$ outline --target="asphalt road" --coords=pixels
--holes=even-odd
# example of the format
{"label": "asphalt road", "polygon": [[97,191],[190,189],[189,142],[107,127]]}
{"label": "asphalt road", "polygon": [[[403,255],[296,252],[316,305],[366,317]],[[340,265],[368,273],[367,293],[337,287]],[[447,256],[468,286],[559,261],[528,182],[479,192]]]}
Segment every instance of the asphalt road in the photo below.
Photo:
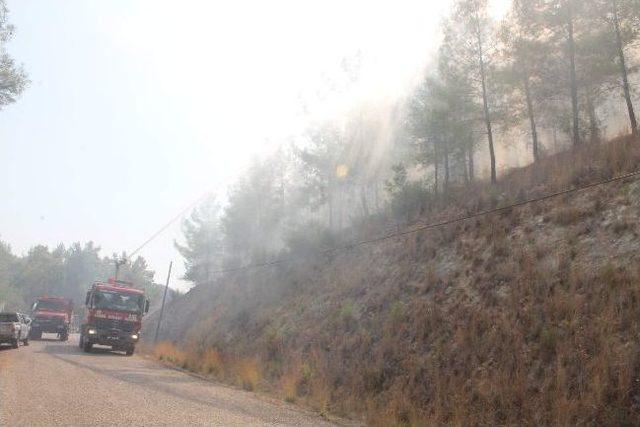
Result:
{"label": "asphalt road", "polygon": [[99,350],[90,354],[83,353],[77,346],[77,336],[73,336],[67,344],[52,340],[32,341],[31,345],[14,350],[4,346],[0,347],[0,426],[45,426],[58,425],[83,426],[124,425],[129,426],[156,425],[263,426],[326,426],[333,425],[320,417],[287,404],[257,396],[251,393],[208,382],[162,366],[154,362],[138,356],[131,357]]}

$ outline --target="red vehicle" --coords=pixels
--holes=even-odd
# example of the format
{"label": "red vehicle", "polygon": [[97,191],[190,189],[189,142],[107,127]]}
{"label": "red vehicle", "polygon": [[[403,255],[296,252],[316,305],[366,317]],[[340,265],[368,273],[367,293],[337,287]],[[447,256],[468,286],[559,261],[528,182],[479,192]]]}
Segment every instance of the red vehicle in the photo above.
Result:
{"label": "red vehicle", "polygon": [[61,341],[67,341],[69,336],[69,332],[73,311],[73,301],[67,298],[43,296],[38,298],[32,307],[32,319],[31,329],[29,337],[32,339],[41,339],[43,333],[55,333]]}
{"label": "red vehicle", "polygon": [[115,351],[124,351],[128,356],[133,354],[139,337],[143,315],[149,311],[149,301],[145,298],[144,291],[134,288],[131,283],[110,279],[108,283],[98,282],[94,283],[87,293],[86,300],[86,313],[80,329],[80,347],[86,352],[90,352],[94,344],[109,346]]}

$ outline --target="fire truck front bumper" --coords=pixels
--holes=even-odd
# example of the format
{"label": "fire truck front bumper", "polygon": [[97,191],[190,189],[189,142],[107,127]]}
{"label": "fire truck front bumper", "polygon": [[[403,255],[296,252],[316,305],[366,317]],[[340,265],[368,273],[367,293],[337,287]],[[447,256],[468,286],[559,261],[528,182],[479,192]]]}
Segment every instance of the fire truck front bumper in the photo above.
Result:
{"label": "fire truck front bumper", "polygon": [[93,344],[109,346],[116,348],[127,348],[136,345],[139,340],[139,333],[135,332],[131,333],[117,330],[105,330],[92,327],[88,327],[84,335],[84,339]]}

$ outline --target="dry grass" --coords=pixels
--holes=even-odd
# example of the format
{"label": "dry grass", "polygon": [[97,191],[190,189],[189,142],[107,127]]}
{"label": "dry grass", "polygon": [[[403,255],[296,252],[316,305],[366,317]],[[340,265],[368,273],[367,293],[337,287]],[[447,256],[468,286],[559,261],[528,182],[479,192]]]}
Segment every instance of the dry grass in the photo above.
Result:
{"label": "dry grass", "polygon": [[169,342],[162,342],[153,347],[153,356],[157,359],[161,361],[169,363],[180,367],[187,368],[187,356],[185,352],[177,348],[173,343]]}
{"label": "dry grass", "polygon": [[292,403],[296,402],[299,396],[298,387],[300,381],[300,377],[294,372],[285,374],[280,378],[279,387],[282,392],[282,396],[285,401]]}
{"label": "dry grass", "polygon": [[221,357],[218,351],[210,348],[205,351],[200,358],[199,362],[199,370],[206,375],[217,376],[221,375],[223,371],[223,365]]}
{"label": "dry grass", "polygon": [[241,359],[234,364],[233,369],[236,375],[236,382],[242,385],[245,390],[256,390],[262,375],[261,374],[261,369],[257,358],[250,358],[248,359]]}
{"label": "dry grass", "polygon": [[[511,292],[506,301],[493,307],[482,305],[456,310],[454,304],[425,299],[416,300],[408,306],[393,304],[380,323],[382,335],[375,341],[360,330],[346,338],[332,337],[334,348],[328,351],[316,347],[306,362],[292,360],[288,371],[281,375],[274,384],[275,392],[288,402],[300,402],[320,411],[364,412],[370,425],[478,424],[493,425],[516,424],[630,424],[640,420],[636,400],[640,395],[638,387],[639,354],[633,338],[640,333],[637,314],[640,310],[640,275],[638,270],[608,265],[593,276],[584,276],[574,271],[566,282],[556,280],[552,283],[537,280],[545,274],[527,266],[511,283]],[[167,343],[160,343],[153,353],[160,360],[220,378],[249,390],[258,390],[266,366],[265,361],[255,358],[223,361],[217,350],[208,350],[195,358]]]}
{"label": "dry grass", "polygon": [[560,225],[566,226],[575,224],[579,222],[583,219],[584,215],[582,209],[571,206],[567,206],[556,210],[553,218],[554,222]]}
{"label": "dry grass", "polygon": [[[616,210],[617,196],[626,184],[615,184],[603,191],[597,190],[474,221],[467,225],[377,247],[355,250],[312,266],[304,265],[232,278],[215,289],[215,322],[205,316],[190,336],[192,345],[184,352],[165,342],[154,348],[155,357],[249,389],[267,390],[289,401],[303,404],[321,411],[362,418],[370,425],[636,425],[640,424],[640,316],[640,241],[624,239],[628,248],[616,246],[619,236],[636,237],[633,223],[624,218],[605,227],[601,220]],[[448,207],[441,215],[484,208],[632,171],[640,165],[640,144],[626,139],[548,158],[539,164],[504,176],[498,191],[479,186],[471,195],[461,193],[458,206]]]}
{"label": "dry grass", "polygon": [[191,345],[187,350],[182,350],[172,343],[168,342],[162,342],[154,346],[151,353],[157,360],[186,369],[232,383],[250,391],[258,389],[259,384],[262,378],[261,367],[257,358],[242,358],[236,359],[229,357],[223,358],[216,349],[210,348],[202,352],[197,351],[195,346]]}

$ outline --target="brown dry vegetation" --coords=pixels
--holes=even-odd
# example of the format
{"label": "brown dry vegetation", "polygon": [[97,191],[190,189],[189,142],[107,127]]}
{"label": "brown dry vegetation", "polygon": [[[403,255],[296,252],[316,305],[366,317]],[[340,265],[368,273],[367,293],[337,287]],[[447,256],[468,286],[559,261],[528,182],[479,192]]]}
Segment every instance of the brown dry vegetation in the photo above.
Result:
{"label": "brown dry vegetation", "polygon": [[[162,343],[155,348],[156,358],[250,389],[261,389],[320,410],[362,419],[372,425],[495,425],[640,424],[640,271],[637,215],[640,210],[640,183],[629,180],[435,230],[290,265],[227,277],[212,287],[198,287],[168,308],[166,336],[177,344]],[[548,158],[539,164],[504,175],[497,189],[479,185],[472,193],[460,189],[444,208],[424,213],[424,222],[494,207],[635,170],[640,164],[640,144],[626,139]]]}
{"label": "brown dry vegetation", "polygon": [[192,345],[183,349],[165,340],[146,350],[158,360],[181,368],[213,377],[242,387],[247,390],[255,390],[261,379],[261,368],[257,358],[238,359],[229,357],[223,358],[215,348],[208,348],[202,352]]}

